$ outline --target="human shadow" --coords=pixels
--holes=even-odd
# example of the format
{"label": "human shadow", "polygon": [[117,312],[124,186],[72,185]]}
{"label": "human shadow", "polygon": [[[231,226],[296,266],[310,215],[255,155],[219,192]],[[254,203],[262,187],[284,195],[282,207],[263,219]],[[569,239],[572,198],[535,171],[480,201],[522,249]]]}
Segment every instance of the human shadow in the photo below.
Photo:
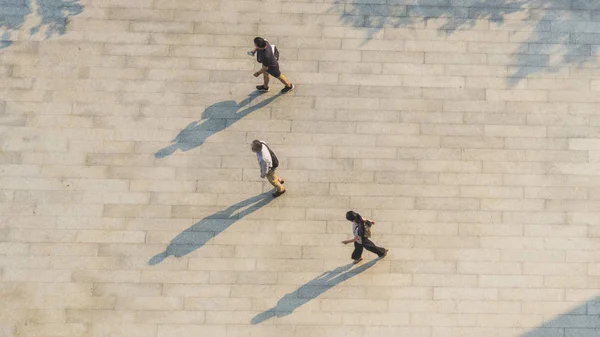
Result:
{"label": "human shadow", "polygon": [[288,315],[301,306],[314,299],[330,289],[344,281],[349,279],[367,270],[377,263],[382,258],[377,258],[352,270],[350,270],[354,264],[351,263],[337,268],[333,270],[324,273],[310,281],[294,291],[287,294],[278,301],[276,306],[261,313],[255,316],[251,321],[253,325],[259,324],[273,317],[283,317]]}
{"label": "human shadow", "polygon": [[178,235],[173,239],[165,250],[151,258],[148,262],[149,265],[155,265],[160,263],[170,256],[181,257],[186,255],[202,247],[210,240],[224,231],[239,220],[265,206],[270,203],[273,199],[270,192],[266,192],[261,194],[239,202],[231,206],[226,209],[213,214],[201,220]]}
{"label": "human shadow", "polygon": [[588,300],[588,301],[563,314],[559,315],[552,319],[544,323],[539,327],[524,334],[520,337],[575,337],[600,336],[600,296]]}
{"label": "human shadow", "polygon": [[162,149],[155,154],[155,158],[163,158],[172,154],[178,149],[185,152],[195,148],[203,144],[208,137],[223,130],[234,123],[251,113],[266,106],[280,96],[280,92],[254,105],[250,105],[252,101],[264,93],[255,91],[242,101],[237,103],[233,100],[216,103],[206,108],[202,115],[202,119],[191,123],[187,126],[172,140],[172,144]]}
{"label": "human shadow", "polygon": [[28,17],[35,12],[34,19],[39,23],[30,29],[29,33],[32,37],[45,29],[45,40],[57,35],[61,35],[65,34],[70,18],[83,12],[84,7],[79,0],[0,0],[0,49],[9,47],[18,33],[23,27]]}
{"label": "human shadow", "polygon": [[437,30],[440,35],[450,35],[457,31],[470,29],[483,20],[487,20],[491,25],[500,26],[504,24],[510,14],[522,12],[525,19],[517,21],[523,27],[515,27],[512,31],[523,37],[511,36],[511,39],[520,44],[519,49],[510,55],[511,61],[498,63],[509,67],[508,84],[512,87],[531,74],[539,72],[555,72],[566,65],[580,66],[595,57],[599,49],[592,46],[600,43],[599,31],[593,18],[594,10],[600,9],[600,1],[578,0],[412,0],[391,0],[384,4],[377,0],[336,0],[329,12],[338,14],[342,23],[363,30],[365,34],[365,44],[386,28],[398,28],[403,27],[415,29],[432,19],[442,19],[442,24]]}

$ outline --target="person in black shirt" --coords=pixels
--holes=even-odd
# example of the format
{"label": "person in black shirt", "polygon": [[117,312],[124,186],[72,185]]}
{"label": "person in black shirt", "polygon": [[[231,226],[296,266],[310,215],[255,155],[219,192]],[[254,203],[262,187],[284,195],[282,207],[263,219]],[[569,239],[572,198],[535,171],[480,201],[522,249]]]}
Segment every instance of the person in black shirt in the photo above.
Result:
{"label": "person in black shirt", "polygon": [[262,67],[259,71],[254,73],[254,76],[257,77],[263,74],[264,84],[256,87],[259,91],[269,91],[269,85],[270,75],[271,75],[280,80],[285,86],[281,91],[282,93],[286,93],[294,89],[294,85],[288,81],[286,77],[281,72],[279,69],[278,59],[275,53],[275,47],[270,45],[266,40],[260,37],[255,37],[254,42],[256,49],[257,62],[261,63]]}
{"label": "person in black shirt", "polygon": [[352,222],[353,238],[351,239],[342,241],[343,244],[354,243],[355,248],[351,256],[355,264],[361,262],[363,249],[365,249],[377,255],[381,258],[387,257],[388,249],[376,246],[368,237],[365,232],[365,222],[369,221],[374,224],[374,221],[364,218],[359,214],[349,210],[346,214],[346,219]]}

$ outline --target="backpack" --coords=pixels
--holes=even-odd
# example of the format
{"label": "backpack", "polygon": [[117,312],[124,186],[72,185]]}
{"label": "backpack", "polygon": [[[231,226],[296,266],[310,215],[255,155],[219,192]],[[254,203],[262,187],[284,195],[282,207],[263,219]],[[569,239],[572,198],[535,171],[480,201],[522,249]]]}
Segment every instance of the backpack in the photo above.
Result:
{"label": "backpack", "polygon": [[372,227],[374,223],[370,221],[361,219],[363,218],[362,217],[359,219],[364,220],[363,221],[359,223],[358,232],[358,236],[366,238],[370,238],[372,235],[371,227]]}
{"label": "backpack", "polygon": [[372,235],[371,228],[373,224],[371,221],[365,220],[362,225],[363,229],[363,237],[368,238],[370,238]]}
{"label": "backpack", "polygon": [[270,154],[272,161],[272,168],[274,169],[278,167],[279,163],[278,159],[273,151],[268,147],[266,143],[263,142],[262,144],[266,146]]}

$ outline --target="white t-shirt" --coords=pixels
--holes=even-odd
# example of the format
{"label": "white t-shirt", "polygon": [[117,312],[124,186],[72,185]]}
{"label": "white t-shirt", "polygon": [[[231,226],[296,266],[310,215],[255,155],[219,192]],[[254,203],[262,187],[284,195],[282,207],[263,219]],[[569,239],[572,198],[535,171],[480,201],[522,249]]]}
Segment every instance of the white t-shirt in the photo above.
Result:
{"label": "white t-shirt", "polygon": [[359,234],[360,226],[358,223],[354,222],[352,222],[352,228],[354,237],[359,236],[359,240],[357,242],[360,244],[362,244],[362,237],[360,237],[360,232]]}
{"label": "white t-shirt", "polygon": [[268,148],[266,144],[262,141],[261,142],[263,145],[261,151],[260,151],[256,153],[258,161],[261,171],[261,177],[265,176],[273,166],[272,159]]}

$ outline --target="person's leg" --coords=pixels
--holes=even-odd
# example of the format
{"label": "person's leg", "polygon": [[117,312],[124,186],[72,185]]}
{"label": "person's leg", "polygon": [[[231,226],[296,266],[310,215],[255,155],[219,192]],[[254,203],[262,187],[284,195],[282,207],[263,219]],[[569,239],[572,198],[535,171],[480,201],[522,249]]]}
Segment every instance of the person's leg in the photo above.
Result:
{"label": "person's leg", "polygon": [[386,249],[381,247],[377,247],[372,241],[367,238],[363,238],[362,240],[362,244],[365,249],[379,256],[379,257],[383,257],[386,253]]}
{"label": "person's leg", "polygon": [[285,189],[281,183],[282,179],[281,179],[276,175],[275,170],[276,169],[272,169],[266,174],[267,179],[271,185],[273,185],[278,193],[283,192]]}
{"label": "person's leg", "polygon": [[286,77],[282,74],[279,68],[280,67],[272,67],[268,69],[268,72],[274,77],[280,80],[285,86],[281,91],[281,93],[286,93],[294,89],[294,85],[288,81]]}
{"label": "person's leg", "polygon": [[292,85],[288,80],[282,73],[278,78],[281,82],[283,84],[287,87],[290,87]]}
{"label": "person's leg", "polygon": [[360,261],[362,255],[363,247],[362,245],[356,242],[354,242],[354,250],[351,256],[352,259],[357,262],[358,261]]}
{"label": "person's leg", "polygon": [[269,87],[270,76],[268,72],[264,72],[263,75],[264,83],[264,87],[267,88]]}

